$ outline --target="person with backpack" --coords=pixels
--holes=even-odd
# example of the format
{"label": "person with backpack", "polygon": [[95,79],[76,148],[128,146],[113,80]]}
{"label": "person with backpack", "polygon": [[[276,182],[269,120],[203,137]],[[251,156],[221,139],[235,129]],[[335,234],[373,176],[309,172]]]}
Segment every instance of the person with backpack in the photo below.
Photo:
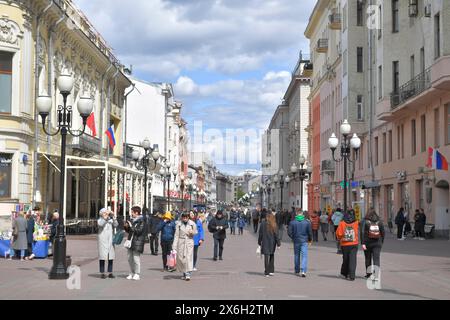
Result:
{"label": "person with backpack", "polygon": [[403,207],[401,207],[398,212],[395,219],[395,223],[397,226],[397,240],[403,240],[405,239],[403,234],[404,230],[404,225],[405,227],[406,220]]}
{"label": "person with backpack", "polygon": [[157,232],[161,232],[160,241],[162,252],[163,270],[165,271],[172,272],[176,270],[171,268],[167,265],[167,256],[171,254],[175,231],[175,227],[176,225],[172,218],[172,214],[170,212],[166,212],[163,216],[161,221],[157,229]]}
{"label": "person with backpack", "polygon": [[318,233],[320,225],[320,219],[317,213],[317,211],[314,211],[310,216],[309,220],[310,220],[312,228],[313,240],[313,242],[318,242]]}
{"label": "person with backpack", "polygon": [[320,226],[324,241],[327,241],[327,237],[329,230],[329,217],[326,212],[327,211],[323,211],[319,218],[320,220]]}
{"label": "person with backpack", "polygon": [[211,221],[208,226],[209,232],[213,233],[214,243],[214,253],[213,260],[216,261],[219,256],[219,260],[223,260],[223,248],[224,242],[226,238],[226,230],[228,227],[228,222],[226,218],[225,219],[222,210],[218,210],[215,217]]}
{"label": "person with backpack", "polygon": [[305,278],[306,276],[308,261],[308,247],[311,243],[312,239],[312,231],[311,224],[305,217],[301,210],[299,210],[294,220],[289,223],[288,230],[288,236],[292,239],[294,246],[294,267],[296,275],[300,275],[300,271],[302,277]]}
{"label": "person with backpack", "polygon": [[369,278],[373,273],[372,269],[372,265],[380,267],[380,255],[382,247],[384,242],[385,236],[385,229],[383,224],[376,212],[372,209],[368,214],[363,221],[362,229],[361,238],[362,249],[364,250],[366,271],[366,278]]}
{"label": "person with backpack", "polygon": [[342,220],[344,215],[343,214],[340,208],[337,208],[331,218],[334,228],[334,232],[336,239],[337,250],[337,254],[342,254],[342,252],[339,239],[337,238],[337,234],[336,232],[338,228],[340,223]]}
{"label": "person with backpack", "polygon": [[243,230],[246,224],[246,219],[244,215],[241,215],[238,219],[238,225],[239,231],[239,235],[243,235]]}
{"label": "person with backpack", "polygon": [[336,236],[340,243],[341,248],[343,255],[343,263],[342,263],[340,276],[345,279],[352,281],[354,281],[356,272],[357,261],[358,243],[359,243],[358,236],[358,223],[355,218],[354,214],[352,212],[344,213],[344,219],[340,222],[336,232]]}

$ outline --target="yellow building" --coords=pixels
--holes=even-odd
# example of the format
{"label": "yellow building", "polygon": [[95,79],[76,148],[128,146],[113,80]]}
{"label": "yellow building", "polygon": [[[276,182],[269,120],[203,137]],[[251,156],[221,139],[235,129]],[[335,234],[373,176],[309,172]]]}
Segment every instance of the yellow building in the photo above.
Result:
{"label": "yellow building", "polygon": [[[67,217],[86,217],[95,215],[99,208],[108,205],[116,206],[122,202],[126,195],[140,194],[142,185],[140,173],[123,167],[124,107],[126,103],[125,91],[131,84],[122,66],[106,43],[80,10],[69,0],[0,0],[0,216],[8,216],[19,205],[37,205],[49,213],[59,206],[59,192],[60,135],[51,138],[43,132],[40,118],[35,113],[35,100],[40,95],[50,95],[54,103],[47,128],[53,132],[57,129],[56,109],[62,102],[62,97],[58,91],[55,80],[62,72],[69,72],[75,79],[74,89],[68,99],[68,105],[73,105],[73,129],[77,130],[83,125],[75,106],[78,99],[87,95],[93,97],[96,137],[89,128],[81,138],[67,137],[67,188],[66,211]],[[116,145],[114,149],[110,148],[105,132],[112,124],[114,128]],[[127,180],[135,188],[126,187]]]}

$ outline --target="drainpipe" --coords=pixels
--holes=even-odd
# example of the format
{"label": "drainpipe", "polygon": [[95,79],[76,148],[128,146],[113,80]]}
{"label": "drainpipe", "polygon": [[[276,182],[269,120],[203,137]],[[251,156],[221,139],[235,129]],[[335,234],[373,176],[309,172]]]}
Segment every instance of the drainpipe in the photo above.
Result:
{"label": "drainpipe", "polygon": [[[117,81],[116,80],[116,78],[119,72],[119,70],[116,66],[116,72],[112,77],[108,83],[108,104],[107,118],[108,122],[107,123],[107,127],[109,127],[109,125],[111,117],[110,114],[111,116],[111,80]],[[107,147],[107,161],[109,161],[110,151],[109,147],[108,149]],[[114,91],[115,93],[115,90]]]}
{"label": "drainpipe", "polygon": [[[101,96],[101,101],[100,120],[100,126],[102,127],[100,131],[99,129],[100,140],[102,141],[103,144],[103,137],[104,131],[102,125],[103,127],[103,111],[105,107],[105,99],[104,95],[105,87],[105,82],[107,75],[113,66],[113,64],[111,61],[110,64],[108,68],[104,74],[103,75],[102,79]],[[101,150],[101,158],[104,158],[103,152],[104,152],[102,147]]]}
{"label": "drainpipe", "polygon": [[132,83],[132,88],[124,97],[124,118],[123,116],[124,122],[123,137],[123,141],[125,145],[124,152],[123,164],[126,168],[127,164],[127,151],[126,142],[127,136],[126,132],[127,128],[127,99],[128,95],[132,93],[136,88],[134,83]]}
{"label": "drainpipe", "polygon": [[[39,62],[39,57],[38,53],[40,45],[40,36],[41,18],[54,4],[53,0],[51,0],[48,5],[41,13],[36,16],[36,32],[35,55],[35,102],[39,95],[39,74],[38,70]],[[35,149],[33,159],[33,182],[32,205],[33,207],[36,206],[36,201],[35,199],[37,190],[38,176],[38,159],[39,137],[39,125],[37,109],[35,106],[35,111],[34,115],[35,119]],[[48,197],[48,195],[45,196]]]}
{"label": "drainpipe", "polygon": [[[369,87],[369,94],[370,98],[369,109],[369,143],[370,147],[368,148],[369,152],[369,156],[371,168],[372,181],[375,181],[375,172],[373,162],[373,142],[373,112],[374,108],[373,99],[373,70],[372,61],[373,39],[373,29],[369,27]],[[372,207],[375,208],[375,193],[373,188],[371,189],[372,203]],[[373,0],[370,0],[370,5],[373,9]]]}
{"label": "drainpipe", "polygon": [[[50,27],[48,33],[48,67],[47,80],[48,78],[47,91],[48,95],[53,98],[54,97],[53,88],[54,63],[53,54],[53,37],[54,31],[58,25],[64,21],[66,17],[66,13],[64,11],[61,15],[61,18]],[[48,195],[50,191],[50,176],[48,173],[46,176],[46,184],[47,188],[46,192],[45,207],[48,208]],[[47,152],[49,152],[51,148],[51,137],[47,135]],[[48,118],[47,128],[50,129],[51,127],[51,117]]]}

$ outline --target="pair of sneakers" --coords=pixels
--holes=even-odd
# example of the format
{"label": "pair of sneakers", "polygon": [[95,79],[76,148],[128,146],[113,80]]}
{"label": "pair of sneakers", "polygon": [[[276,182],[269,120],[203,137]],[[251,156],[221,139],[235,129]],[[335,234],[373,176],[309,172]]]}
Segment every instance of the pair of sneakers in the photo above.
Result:
{"label": "pair of sneakers", "polygon": [[127,278],[125,279],[130,280],[136,280],[136,281],[140,280],[140,278],[139,274],[136,274],[132,275],[134,274],[129,274]]}
{"label": "pair of sneakers", "polygon": [[190,274],[184,274],[181,278],[181,279],[186,281],[190,281],[191,277],[190,278]]}

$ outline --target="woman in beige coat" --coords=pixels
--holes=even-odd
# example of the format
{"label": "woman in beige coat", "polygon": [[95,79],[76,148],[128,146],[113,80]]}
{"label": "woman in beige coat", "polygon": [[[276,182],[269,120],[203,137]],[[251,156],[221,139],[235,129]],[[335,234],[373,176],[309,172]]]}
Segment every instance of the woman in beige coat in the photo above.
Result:
{"label": "woman in beige coat", "polygon": [[186,211],[182,214],[181,221],[176,222],[176,227],[173,245],[173,251],[175,251],[177,255],[177,269],[179,272],[183,272],[182,280],[189,281],[193,267],[194,237],[198,232],[197,227],[195,223],[189,219],[189,215]]}

